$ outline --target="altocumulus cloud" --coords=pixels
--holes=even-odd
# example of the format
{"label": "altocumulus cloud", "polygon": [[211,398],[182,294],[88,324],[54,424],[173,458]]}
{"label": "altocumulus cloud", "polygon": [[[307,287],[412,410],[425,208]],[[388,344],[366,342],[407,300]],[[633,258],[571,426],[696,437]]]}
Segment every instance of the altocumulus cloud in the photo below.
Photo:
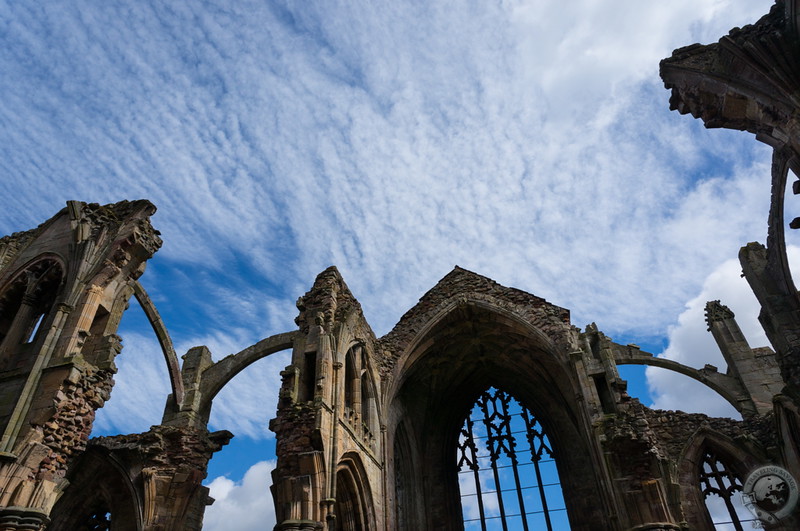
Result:
{"label": "altocumulus cloud", "polygon": [[[122,13],[110,5],[74,7],[68,4],[5,6],[1,112],[3,190],[20,198],[0,215],[9,232],[45,218],[68,196],[111,202],[122,197],[149,196],[162,208],[155,220],[167,242],[147,281],[167,316],[176,293],[200,307],[213,330],[185,325],[174,333],[177,344],[188,347],[208,339],[217,358],[291,325],[291,300],[306,289],[316,271],[337,262],[380,334],[455,262],[572,307],[577,324],[604,315],[601,327],[610,333],[660,334],[712,268],[745,241],[759,238],[766,199],[766,157],[746,135],[707,135],[694,124],[667,112],[656,74],[656,62],[676,45],[720,35],[737,22],[753,20],[768,4],[688,1],[659,6],[619,1],[610,8],[583,1],[569,6],[520,2],[443,7],[392,3],[288,5],[241,2],[232,7],[140,3]],[[147,371],[160,357],[132,352],[153,347],[132,335],[122,366],[135,355],[137,370]],[[264,277],[284,289],[269,301],[245,284]],[[230,427],[253,435],[255,420],[242,413]],[[136,418],[111,403],[105,414],[121,423]],[[246,283],[232,273],[238,259],[252,271]],[[121,371],[116,398],[135,388]],[[221,397],[216,410],[237,410]],[[160,411],[162,400],[153,398],[147,410]],[[130,395],[157,396],[156,389]],[[183,267],[193,274],[168,274]],[[711,152],[720,164],[707,166]]]}
{"label": "altocumulus cloud", "polygon": [[[733,257],[744,242],[762,239],[768,198],[769,153],[748,134],[705,130],[696,121],[669,112],[656,67],[674,48],[696,41],[709,42],[767,12],[771,1],[676,0],[668,4],[630,0],[555,2],[513,0],[501,2],[270,2],[244,1],[220,3],[5,2],[0,12],[0,193],[13,198],[0,213],[0,233],[30,228],[50,216],[68,199],[108,202],[146,196],[160,208],[153,221],[166,241],[143,280],[168,324],[180,354],[193,345],[209,343],[217,360],[268,335],[293,328],[294,300],[309,287],[315,274],[333,263],[337,264],[379,336],[455,263],[570,308],[577,326],[595,320],[609,336],[662,337],[720,264]],[[110,430],[139,431],[159,419],[167,387],[156,345],[137,328],[128,331],[114,396],[97,423]],[[231,383],[264,390],[259,397],[226,390],[215,406],[213,426],[264,439],[264,414],[245,403],[275,404],[276,370],[286,359],[264,360]],[[144,409],[122,404],[137,395]],[[153,412],[133,419],[133,410]]]}
{"label": "altocumulus cloud", "polygon": [[[22,200],[0,215],[2,227],[22,228],[46,217],[69,196],[103,201],[148,196],[162,209],[155,220],[165,236],[162,267],[200,267],[219,272],[210,282],[225,286],[231,261],[242,260],[293,298],[305,289],[313,275],[331,263],[339,265],[380,334],[456,263],[544,296],[590,319],[602,311],[604,330],[631,333],[661,332],[703,278],[734,244],[754,231],[764,196],[742,195],[736,180],[762,175],[765,155],[747,135],[708,136],[690,121],[669,113],[657,76],[657,61],[679,45],[716,36],[765,12],[770,2],[684,2],[661,6],[638,2],[576,2],[566,9],[554,2],[517,2],[441,5],[384,2],[334,3],[137,4],[124,9],[108,4],[6,5],[4,33],[1,112],[4,189]],[[740,215],[707,239],[680,231],[687,225],[716,227],[714,210],[695,211],[684,208],[709,178],[731,184],[718,209],[735,204]],[[703,165],[719,149],[721,164],[713,171]],[[689,258],[679,251],[685,247],[700,250]],[[252,324],[237,315],[233,326]]]}

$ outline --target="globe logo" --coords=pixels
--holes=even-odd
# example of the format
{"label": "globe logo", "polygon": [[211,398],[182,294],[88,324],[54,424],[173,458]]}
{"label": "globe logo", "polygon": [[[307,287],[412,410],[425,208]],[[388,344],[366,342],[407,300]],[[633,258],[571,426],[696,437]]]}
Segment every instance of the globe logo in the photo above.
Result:
{"label": "globe logo", "polygon": [[776,512],[785,506],[789,499],[789,488],[788,483],[779,476],[775,475],[766,475],[757,480],[754,486],[753,491],[757,505],[762,508],[770,512]]}
{"label": "globe logo", "polygon": [[798,489],[796,481],[787,470],[776,466],[766,466],[755,470],[748,476],[743,489],[743,498],[745,506],[760,520],[764,523],[773,524],[790,514],[796,505],[798,498]]}

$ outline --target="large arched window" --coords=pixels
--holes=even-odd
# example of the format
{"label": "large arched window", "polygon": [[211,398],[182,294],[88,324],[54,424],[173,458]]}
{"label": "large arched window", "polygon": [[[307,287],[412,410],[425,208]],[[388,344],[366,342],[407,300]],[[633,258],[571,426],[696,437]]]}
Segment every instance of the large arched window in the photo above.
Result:
{"label": "large arched window", "polygon": [[744,505],[742,497],[742,481],[731,469],[726,459],[722,458],[714,449],[707,447],[704,452],[699,472],[699,482],[709,516],[716,530],[743,531],[745,523],[757,520]]}
{"label": "large arched window", "polygon": [[457,459],[464,525],[466,530],[501,530],[568,529],[569,525],[552,447],[538,420],[528,409],[502,390],[491,388],[480,395],[463,425],[459,438]]}

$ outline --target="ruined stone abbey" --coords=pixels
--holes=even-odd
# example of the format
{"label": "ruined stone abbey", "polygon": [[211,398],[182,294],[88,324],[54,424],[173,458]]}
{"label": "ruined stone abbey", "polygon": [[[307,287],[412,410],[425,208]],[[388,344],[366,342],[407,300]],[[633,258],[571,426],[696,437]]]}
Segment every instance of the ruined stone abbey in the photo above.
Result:
{"label": "ruined stone abbey", "polygon": [[[564,529],[583,530],[714,530],[709,499],[714,498],[734,530],[751,526],[746,516],[768,529],[800,530],[797,481],[800,477],[800,298],[788,268],[783,231],[800,227],[800,218],[784,220],[784,195],[791,175],[794,194],[800,192],[800,0],[777,0],[770,13],[754,24],[733,30],[716,44],[687,46],[661,62],[661,76],[671,93],[670,108],[702,120],[706,126],[749,131],[773,149],[772,196],[765,243],[746,243],[739,255],[743,273],[761,305],[760,320],[772,347],[751,348],[723,300],[706,304],[706,322],[727,363],[727,369],[689,367],[613,341],[592,325],[582,330],[571,324],[569,311],[540,298],[457,267],[420,298],[385,337],[376,337],[340,273],[333,267],[321,272],[298,302],[297,326],[214,363],[207,347],[194,347],[179,360],[156,308],[138,280],[162,242],[149,220],[156,208],[145,199],[102,206],[73,201],[41,226],[0,240],[0,530],[199,530],[210,498],[202,483],[208,462],[232,435],[206,429],[214,397],[232,377],[266,355],[291,349],[291,364],[283,371],[277,414],[269,423],[276,435],[278,460],[271,485],[279,531],[497,529]],[[115,358],[122,350],[117,328],[131,296],[138,299],[160,340],[172,388],[161,424],[144,433],[89,439],[95,413],[112,395]],[[648,408],[628,395],[617,368],[622,364],[652,365],[677,371],[712,388],[741,413],[743,421]]]}

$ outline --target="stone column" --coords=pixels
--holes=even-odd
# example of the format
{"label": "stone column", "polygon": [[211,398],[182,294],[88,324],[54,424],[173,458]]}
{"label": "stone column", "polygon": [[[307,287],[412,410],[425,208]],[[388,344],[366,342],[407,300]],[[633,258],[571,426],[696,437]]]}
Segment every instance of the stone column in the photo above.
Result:
{"label": "stone column", "polygon": [[23,337],[31,325],[31,321],[34,316],[36,300],[35,295],[26,290],[26,293],[23,295],[21,305],[17,312],[6,336],[0,346],[0,357],[7,369],[13,369],[13,367],[7,366],[15,348],[26,338]]}

